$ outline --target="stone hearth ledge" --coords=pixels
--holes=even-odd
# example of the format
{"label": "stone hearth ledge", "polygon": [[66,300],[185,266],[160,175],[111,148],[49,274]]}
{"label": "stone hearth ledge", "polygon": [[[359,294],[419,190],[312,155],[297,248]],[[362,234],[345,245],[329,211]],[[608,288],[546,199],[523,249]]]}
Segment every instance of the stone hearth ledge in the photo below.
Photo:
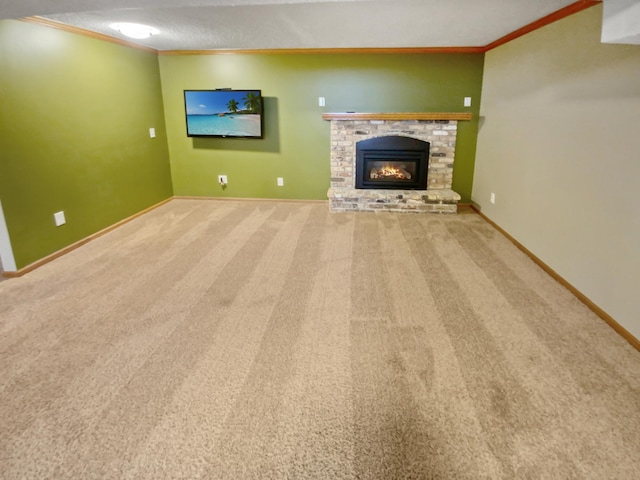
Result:
{"label": "stone hearth ledge", "polygon": [[457,204],[461,198],[459,194],[449,189],[408,190],[368,189],[358,189],[347,187],[331,187],[327,194],[329,201],[330,211],[335,212],[361,211],[378,212],[382,211],[399,212],[430,213],[457,213]]}

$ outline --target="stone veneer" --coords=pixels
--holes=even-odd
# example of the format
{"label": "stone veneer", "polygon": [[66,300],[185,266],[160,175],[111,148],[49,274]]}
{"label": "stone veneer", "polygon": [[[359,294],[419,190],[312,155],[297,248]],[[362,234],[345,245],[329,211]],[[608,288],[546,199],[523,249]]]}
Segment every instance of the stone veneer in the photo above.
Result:
{"label": "stone veneer", "polygon": [[[331,186],[327,194],[331,211],[391,211],[414,212],[456,213],[460,195],[451,190],[457,129],[457,120],[339,120],[331,120]],[[392,135],[406,136],[429,142],[430,148],[427,190],[355,189],[355,171],[356,143],[369,138]]]}

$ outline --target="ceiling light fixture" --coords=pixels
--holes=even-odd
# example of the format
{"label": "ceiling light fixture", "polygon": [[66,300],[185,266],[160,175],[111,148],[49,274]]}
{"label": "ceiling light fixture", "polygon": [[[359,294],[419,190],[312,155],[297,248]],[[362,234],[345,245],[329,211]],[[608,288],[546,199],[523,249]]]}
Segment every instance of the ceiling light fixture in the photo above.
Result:
{"label": "ceiling light fixture", "polygon": [[121,34],[131,38],[138,39],[144,39],[148,38],[152,35],[158,34],[160,32],[155,28],[145,25],[133,23],[113,23],[109,27],[120,32]]}

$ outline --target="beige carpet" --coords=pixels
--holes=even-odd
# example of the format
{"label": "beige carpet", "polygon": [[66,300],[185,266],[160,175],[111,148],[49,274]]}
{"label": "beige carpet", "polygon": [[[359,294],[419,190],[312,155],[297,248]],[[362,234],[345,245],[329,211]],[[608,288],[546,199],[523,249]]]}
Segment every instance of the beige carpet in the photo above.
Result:
{"label": "beige carpet", "polygon": [[175,200],[25,276],[0,283],[0,479],[640,479],[640,354],[477,215],[331,214],[324,203]]}

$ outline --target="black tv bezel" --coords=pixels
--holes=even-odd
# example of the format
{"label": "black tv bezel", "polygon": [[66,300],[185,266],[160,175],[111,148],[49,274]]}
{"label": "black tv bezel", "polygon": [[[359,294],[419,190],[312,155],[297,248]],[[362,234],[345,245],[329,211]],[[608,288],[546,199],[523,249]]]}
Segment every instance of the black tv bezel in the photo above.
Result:
{"label": "black tv bezel", "polygon": [[[264,99],[261,89],[243,89],[219,88],[217,89],[183,89],[183,95],[186,135],[190,138],[214,138],[237,139],[264,139]],[[221,93],[226,92],[228,93],[257,92],[260,99],[260,111],[259,115],[260,121],[260,135],[240,135],[218,134],[200,134],[190,133],[189,128],[187,105],[187,92],[217,92]]]}

